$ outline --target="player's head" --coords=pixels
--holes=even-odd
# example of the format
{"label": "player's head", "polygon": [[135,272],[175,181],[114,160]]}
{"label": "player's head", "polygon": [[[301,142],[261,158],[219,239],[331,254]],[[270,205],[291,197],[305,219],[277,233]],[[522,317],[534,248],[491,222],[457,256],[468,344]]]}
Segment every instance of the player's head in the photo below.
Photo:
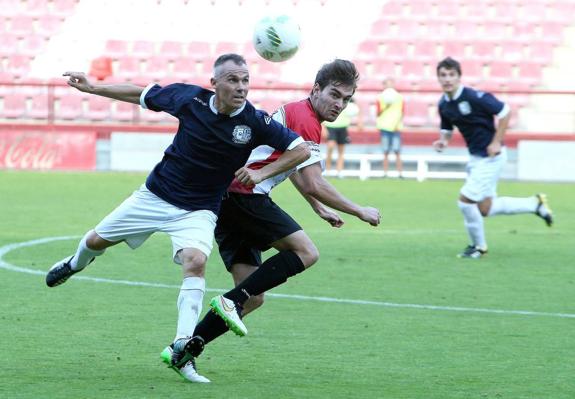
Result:
{"label": "player's head", "polygon": [[354,64],[347,60],[337,59],[327,64],[323,65],[316,75],[314,85],[310,94],[310,98],[313,107],[316,113],[321,120],[330,121],[334,121],[348,104],[357,87],[359,76]]}
{"label": "player's head", "polygon": [[436,70],[438,80],[441,86],[443,91],[450,96],[454,94],[458,89],[460,85],[460,81],[462,73],[461,70],[461,66],[459,62],[450,57],[447,57],[438,63]]}
{"label": "player's head", "polygon": [[394,79],[392,77],[388,77],[384,80],[383,84],[384,88],[393,88],[395,84]]}
{"label": "player's head", "polygon": [[213,70],[213,75],[211,82],[216,94],[214,103],[219,113],[229,114],[242,107],[246,100],[249,89],[249,73],[246,61],[242,56],[235,54],[225,54],[218,57],[214,63]]}

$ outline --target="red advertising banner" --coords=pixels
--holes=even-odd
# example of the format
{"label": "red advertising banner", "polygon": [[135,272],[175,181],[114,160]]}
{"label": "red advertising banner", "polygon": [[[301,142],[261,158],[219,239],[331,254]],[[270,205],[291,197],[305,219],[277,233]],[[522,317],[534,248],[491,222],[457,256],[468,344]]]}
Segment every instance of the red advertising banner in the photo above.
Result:
{"label": "red advertising banner", "polygon": [[9,169],[65,170],[94,170],[96,163],[96,132],[43,132],[28,130],[0,130],[0,168]]}

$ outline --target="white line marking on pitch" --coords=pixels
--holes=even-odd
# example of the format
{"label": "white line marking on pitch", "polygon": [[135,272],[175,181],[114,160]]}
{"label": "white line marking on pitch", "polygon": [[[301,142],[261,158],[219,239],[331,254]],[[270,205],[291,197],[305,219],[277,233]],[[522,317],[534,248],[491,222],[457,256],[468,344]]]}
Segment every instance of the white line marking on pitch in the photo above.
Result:
{"label": "white line marking on pitch", "polygon": [[[575,318],[575,314],[516,310],[508,310],[481,308],[476,308],[411,304],[405,304],[374,301],[346,299],[336,298],[286,294],[266,293],[269,297],[333,303],[368,305],[385,307],[418,309],[444,311],[499,314],[510,315],[537,316],[564,318]],[[39,239],[18,243],[10,244],[0,247],[0,269],[36,275],[46,275],[46,272],[13,265],[3,260],[4,256],[13,250],[20,248],[57,241],[77,239],[81,237],[75,236],[64,236],[62,237],[51,237]],[[181,286],[166,284],[110,279],[76,275],[73,280],[80,280],[104,283],[146,287],[178,289]],[[220,289],[207,289],[207,291],[214,292],[225,292],[228,290]]]}

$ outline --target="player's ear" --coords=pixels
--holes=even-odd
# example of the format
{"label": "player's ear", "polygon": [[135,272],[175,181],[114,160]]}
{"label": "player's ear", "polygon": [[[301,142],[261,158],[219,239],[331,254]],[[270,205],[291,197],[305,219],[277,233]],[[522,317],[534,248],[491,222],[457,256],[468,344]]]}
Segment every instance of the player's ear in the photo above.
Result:
{"label": "player's ear", "polygon": [[213,88],[215,88],[217,82],[215,78],[213,77],[211,78],[210,79],[210,83]]}

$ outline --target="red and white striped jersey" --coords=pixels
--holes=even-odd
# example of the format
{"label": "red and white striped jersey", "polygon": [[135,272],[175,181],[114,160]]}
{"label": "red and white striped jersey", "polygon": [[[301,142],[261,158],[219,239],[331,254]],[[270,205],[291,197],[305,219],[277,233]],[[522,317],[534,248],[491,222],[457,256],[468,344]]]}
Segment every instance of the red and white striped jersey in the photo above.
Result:
{"label": "red and white striped jersey", "polygon": [[[297,169],[322,161],[319,145],[321,138],[321,124],[313,108],[309,99],[289,103],[281,107],[272,115],[273,119],[277,121],[300,135],[311,146],[311,157],[296,168],[285,172],[265,180],[251,188],[245,187],[235,178],[228,189],[228,192],[252,194],[269,194],[272,189],[287,178]],[[265,145],[256,147],[252,152],[246,164],[248,168],[256,170],[275,161],[283,153]]]}

